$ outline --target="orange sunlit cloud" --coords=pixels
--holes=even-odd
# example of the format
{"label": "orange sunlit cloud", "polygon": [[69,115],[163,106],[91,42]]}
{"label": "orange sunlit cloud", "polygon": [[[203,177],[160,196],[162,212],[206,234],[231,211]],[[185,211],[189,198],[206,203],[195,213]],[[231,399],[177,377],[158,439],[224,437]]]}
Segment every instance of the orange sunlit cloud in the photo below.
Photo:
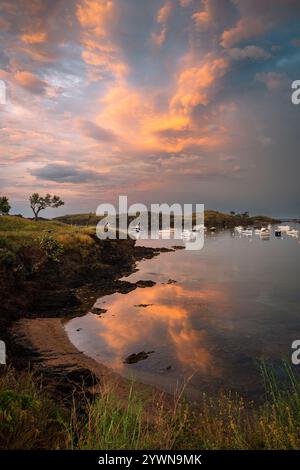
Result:
{"label": "orange sunlit cloud", "polygon": [[[279,183],[280,174],[271,177],[263,163],[267,151],[269,159],[279,158],[280,145],[272,145],[281,133],[274,122],[278,108],[287,115],[279,121],[287,131],[291,129],[288,104],[281,106],[290,81],[295,78],[298,49],[294,24],[300,11],[295,0],[273,0],[274,8],[267,8],[265,2],[238,0],[231,2],[212,0],[159,0],[152,2],[141,0],[57,0],[14,0],[1,2],[0,34],[1,38],[0,76],[7,88],[7,103],[0,106],[1,189],[27,214],[27,205],[22,202],[29,192],[50,189],[65,194],[71,211],[94,210],[101,198],[116,196],[121,190],[133,195],[136,191],[147,202],[161,194],[161,199],[177,197],[178,187],[189,200],[206,199],[208,205],[214,206],[220,193],[231,209],[234,203],[233,187],[245,188],[260,183],[252,168],[258,168],[262,186],[267,179],[272,187]],[[282,37],[286,47],[274,42],[274,27],[279,39],[281,27],[290,34]],[[266,118],[259,108],[264,99],[264,109],[272,109]],[[218,191],[212,191],[211,184],[218,178]],[[199,179],[206,182],[204,192],[200,190]],[[239,199],[250,197],[243,189]],[[81,205],[78,194],[84,195],[85,202]],[[295,178],[296,171],[291,171],[290,180]],[[11,161],[17,162],[12,170]],[[263,200],[256,191],[258,201]]]}
{"label": "orange sunlit cloud", "polygon": [[21,36],[21,40],[24,42],[28,44],[39,44],[45,42],[47,39],[47,33],[45,32],[36,32],[34,33],[26,33]]}

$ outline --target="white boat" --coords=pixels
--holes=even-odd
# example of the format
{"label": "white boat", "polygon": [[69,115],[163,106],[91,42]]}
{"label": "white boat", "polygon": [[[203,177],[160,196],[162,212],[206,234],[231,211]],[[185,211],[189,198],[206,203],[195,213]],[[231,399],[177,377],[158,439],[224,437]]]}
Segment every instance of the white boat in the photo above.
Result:
{"label": "white boat", "polygon": [[181,236],[182,239],[186,241],[190,241],[195,239],[197,236],[195,232],[188,230],[183,230]]}
{"label": "white boat", "polygon": [[131,236],[135,234],[141,234],[143,231],[143,229],[139,223],[138,225],[134,226],[130,226],[128,229],[128,234],[129,232]]}
{"label": "white boat", "polygon": [[287,235],[297,238],[299,235],[299,231],[296,229],[291,229],[287,231],[287,233],[286,231]]}
{"label": "white boat", "polygon": [[254,234],[256,235],[260,235],[261,233],[261,229],[254,229]]}
{"label": "white boat", "polygon": [[290,226],[288,225],[279,225],[277,228],[277,230],[282,231],[288,231],[290,230]]}
{"label": "white boat", "polygon": [[252,228],[246,228],[248,229],[243,229],[241,233],[244,235],[248,236],[252,236],[253,235],[253,231]]}
{"label": "white boat", "polygon": [[241,226],[236,226],[235,229],[238,233],[241,233],[243,231],[243,227]]}
{"label": "white boat", "polygon": [[260,233],[260,237],[263,238],[269,238],[270,236],[270,230],[267,228],[262,228]]}
{"label": "white boat", "polygon": [[204,224],[198,224],[200,225],[195,225],[192,230],[195,231],[201,231],[205,230]]}

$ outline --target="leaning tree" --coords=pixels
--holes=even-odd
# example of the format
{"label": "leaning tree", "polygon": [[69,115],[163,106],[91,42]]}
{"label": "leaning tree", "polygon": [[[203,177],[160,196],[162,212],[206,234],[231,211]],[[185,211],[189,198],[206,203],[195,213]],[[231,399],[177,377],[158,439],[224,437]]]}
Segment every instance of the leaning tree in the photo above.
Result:
{"label": "leaning tree", "polygon": [[35,220],[38,220],[38,216],[41,210],[43,210],[47,208],[57,208],[63,205],[64,205],[64,203],[61,199],[60,197],[56,196],[57,195],[51,196],[50,194],[46,194],[46,196],[41,196],[37,193],[33,193],[29,198],[30,206],[34,214]]}

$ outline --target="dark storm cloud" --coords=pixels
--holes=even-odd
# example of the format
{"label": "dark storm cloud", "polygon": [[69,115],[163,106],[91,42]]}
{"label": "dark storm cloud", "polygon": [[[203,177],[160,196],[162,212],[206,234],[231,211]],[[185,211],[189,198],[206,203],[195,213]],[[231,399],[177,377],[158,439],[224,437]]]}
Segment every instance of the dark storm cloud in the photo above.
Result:
{"label": "dark storm cloud", "polygon": [[43,167],[30,171],[30,174],[40,179],[49,181],[53,181],[59,183],[83,183],[99,178],[99,174],[95,172],[84,170],[79,167],[69,165],[55,164],[49,164]]}

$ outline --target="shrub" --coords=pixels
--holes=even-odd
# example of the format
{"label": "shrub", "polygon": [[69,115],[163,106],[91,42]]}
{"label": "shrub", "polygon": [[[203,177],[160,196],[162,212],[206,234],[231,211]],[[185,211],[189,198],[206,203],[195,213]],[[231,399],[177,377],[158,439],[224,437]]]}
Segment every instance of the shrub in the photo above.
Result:
{"label": "shrub", "polygon": [[9,268],[13,266],[16,260],[15,254],[11,251],[5,248],[0,248],[0,265],[2,265]]}
{"label": "shrub", "polygon": [[57,240],[53,237],[49,235],[44,235],[38,239],[38,242],[40,247],[45,253],[48,259],[55,262],[59,262],[64,251],[63,245]]}

